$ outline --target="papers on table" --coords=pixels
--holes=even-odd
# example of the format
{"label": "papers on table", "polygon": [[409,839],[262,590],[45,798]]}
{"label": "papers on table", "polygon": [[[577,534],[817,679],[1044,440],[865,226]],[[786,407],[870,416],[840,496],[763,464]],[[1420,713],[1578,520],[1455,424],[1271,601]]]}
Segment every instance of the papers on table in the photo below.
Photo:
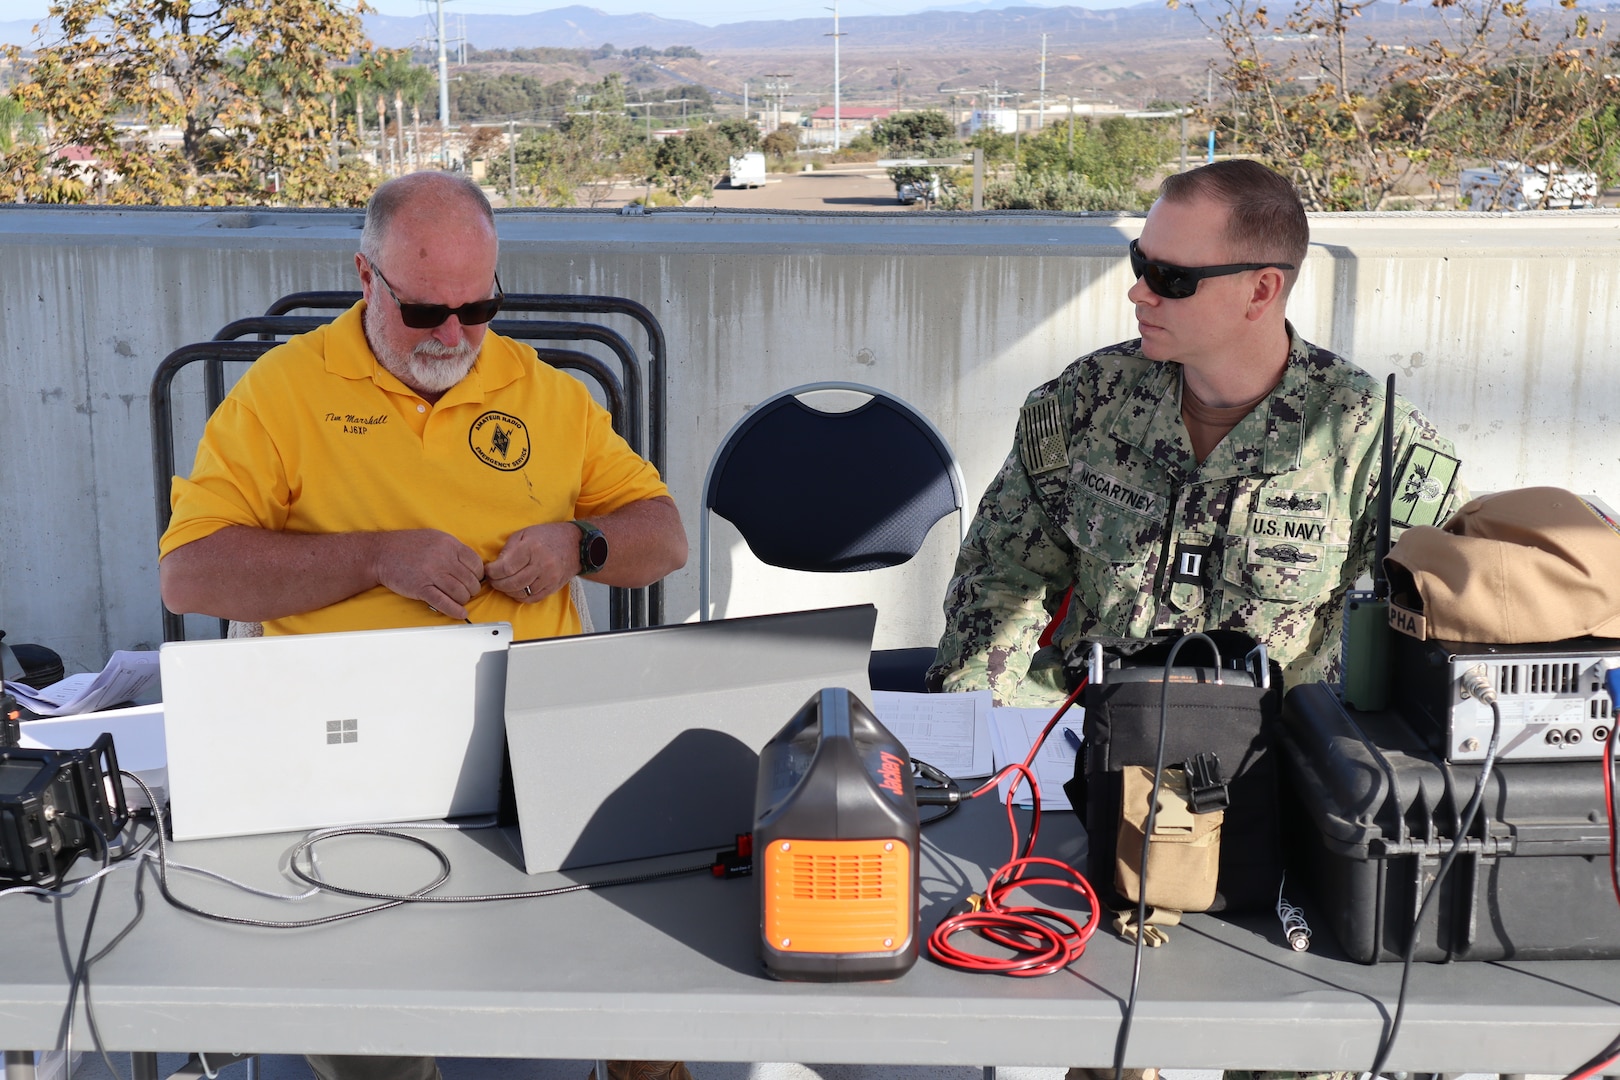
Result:
{"label": "papers on table", "polygon": [[7,681],[4,685],[25,709],[41,716],[59,716],[92,712],[130,701],[156,682],[160,674],[157,650],[139,651],[118,650],[100,673],[82,673],[69,676],[43,689],[36,690],[24,684]]}
{"label": "papers on table", "polygon": [[[925,694],[873,691],[873,708],[879,720],[905,745],[909,754],[943,770],[954,778],[984,777],[1013,762],[1022,762],[1054,710],[992,707],[990,691],[941,694]],[[1048,738],[1032,766],[1041,790],[1042,809],[1068,808],[1070,804],[1061,786],[1073,777],[1082,730],[1082,708],[1072,707]],[[1015,801],[1026,808],[1033,803],[1028,782],[1020,784]],[[1005,803],[1011,784],[1010,779],[999,784],[1001,799]]]}
{"label": "papers on table", "polygon": [[[1082,709],[1075,705],[1064,716],[1048,737],[1032,765],[1040,789],[1041,809],[1068,809],[1071,805],[1062,785],[1073,777],[1082,733]],[[1000,769],[1013,762],[1023,762],[1041,731],[1050,720],[1054,710],[1043,708],[996,708],[991,711],[990,728],[995,750],[996,769]],[[1028,781],[1020,783],[1015,796],[1016,805],[1027,808],[1034,804]],[[1006,803],[1013,779],[1008,778],[999,784],[1001,800]]]}
{"label": "papers on table", "polygon": [[992,695],[987,690],[965,693],[929,694],[873,691],[873,711],[880,721],[906,747],[910,757],[927,762],[954,778],[984,777],[992,773],[995,765],[989,726]]}
{"label": "papers on table", "polygon": [[[92,713],[27,721],[20,725],[20,745],[24,747],[54,749],[86,749],[105,731],[113,735],[115,753],[121,770],[133,772],[146,782],[160,802],[167,802],[166,750],[163,705],[159,703]],[[127,802],[133,806],[145,806],[148,802],[137,784],[125,777],[123,783]]]}

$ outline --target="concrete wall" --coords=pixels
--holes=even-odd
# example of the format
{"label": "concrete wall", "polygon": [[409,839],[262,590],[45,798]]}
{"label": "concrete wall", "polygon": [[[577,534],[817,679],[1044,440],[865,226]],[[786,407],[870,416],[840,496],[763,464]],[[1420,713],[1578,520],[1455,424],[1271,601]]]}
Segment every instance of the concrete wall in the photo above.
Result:
{"label": "concrete wall", "polygon": [[[1080,353],[1133,335],[1124,247],[1141,219],[1110,215],[741,214],[683,211],[632,217],[593,212],[503,212],[501,276],[509,291],[608,293],[639,299],[663,320],[671,352],[668,477],[697,549],[697,500],[709,458],[723,433],[754,403],[778,389],[828,378],[883,386],[920,406],[956,447],[974,500],[1004,457],[1023,395]],[[0,208],[0,391],[11,405],[0,428],[0,624],[11,640],[44,642],[62,651],[72,670],[98,667],[113,648],[152,646],[160,637],[148,414],[149,377],[162,356],[295,289],[350,288],[359,217],[347,212],[121,210]],[[1620,498],[1620,213],[1586,211],[1512,217],[1420,214],[1316,217],[1314,247],[1289,310],[1300,331],[1381,376],[1397,370],[1401,389],[1459,442],[1467,480],[1476,491],[1547,482]],[[716,572],[722,614],[877,598],[881,644],[918,644],[938,634],[938,604],[955,542],[951,526],[940,526],[918,565],[871,575],[805,577],[761,570],[721,531]],[[697,560],[669,584],[670,617],[689,618],[696,609]],[[184,394],[195,420],[201,380]]]}

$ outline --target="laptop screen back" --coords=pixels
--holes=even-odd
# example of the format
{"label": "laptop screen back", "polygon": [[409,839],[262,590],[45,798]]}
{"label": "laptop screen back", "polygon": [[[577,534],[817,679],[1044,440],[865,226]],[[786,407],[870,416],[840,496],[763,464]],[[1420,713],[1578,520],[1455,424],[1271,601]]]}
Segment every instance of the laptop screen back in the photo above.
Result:
{"label": "laptop screen back", "polygon": [[506,721],[525,869],[537,873],[731,845],[738,833],[751,831],[759,751],[809,698],[824,687],[847,687],[869,701],[868,669],[876,608],[860,606],[703,622],[515,644],[509,652]]}
{"label": "laptop screen back", "polygon": [[160,649],[173,833],[177,840],[494,812],[497,806],[502,752],[502,710],[511,627],[500,623],[324,634],[166,643]]}

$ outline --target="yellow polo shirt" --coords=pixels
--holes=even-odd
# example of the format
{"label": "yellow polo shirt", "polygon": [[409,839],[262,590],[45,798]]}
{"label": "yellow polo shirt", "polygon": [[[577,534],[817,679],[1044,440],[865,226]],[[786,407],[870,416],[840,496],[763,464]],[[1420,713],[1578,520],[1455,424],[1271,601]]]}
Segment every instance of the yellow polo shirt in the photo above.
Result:
{"label": "yellow polo shirt", "polygon": [[[279,346],[253,364],[207,423],[190,479],[175,477],[171,492],[172,520],[160,543],[160,556],[232,524],[307,534],[418,529],[439,529],[467,543],[486,564],[497,558],[510,534],[529,525],[604,514],[668,491],[654,468],[631,450],[580,381],[539,362],[529,346],[487,332],[475,367],[435,404],[428,404],[376,361],[362,332],[361,303],[330,324]],[[265,623],[266,635],[428,625],[454,621],[431,611],[425,603],[377,587],[325,608]],[[566,589],[540,603],[520,604],[486,586],[466,605],[472,622],[509,621],[518,640],[578,633],[581,626]]]}

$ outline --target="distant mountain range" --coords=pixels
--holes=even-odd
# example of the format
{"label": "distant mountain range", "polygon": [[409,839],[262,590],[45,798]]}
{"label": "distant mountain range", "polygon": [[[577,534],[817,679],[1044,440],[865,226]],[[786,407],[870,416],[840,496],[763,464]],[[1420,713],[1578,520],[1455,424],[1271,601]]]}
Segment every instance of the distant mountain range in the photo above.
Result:
{"label": "distant mountain range", "polygon": [[[987,47],[1039,40],[1042,31],[1051,34],[1055,43],[1083,38],[1089,42],[1115,37],[1176,36],[1195,31],[1196,21],[1187,10],[1169,10],[1161,0],[1152,0],[1130,7],[1095,11],[1077,7],[986,7],[976,2],[900,16],[845,16],[839,29],[850,37],[844,45],[923,48],[949,44]],[[607,42],[621,48],[690,45],[703,52],[813,48],[830,29],[829,18],[737,22],[713,26],[644,14],[610,15],[582,5],[519,16],[467,14],[455,17],[453,34],[464,25],[469,46],[482,49],[528,47],[595,48]],[[366,29],[376,45],[394,48],[427,43],[434,29],[427,16],[407,17],[374,15],[365,17]]]}
{"label": "distant mountain range", "polygon": [[[1054,50],[1083,41],[1090,48],[1112,41],[1137,43],[1205,37],[1206,33],[1186,6],[1172,10],[1161,0],[1147,0],[1134,6],[1095,10],[1071,6],[1033,7],[1016,0],[967,0],[901,16],[846,16],[840,21],[846,47],[904,49],[1029,47],[1043,33],[1050,34]],[[549,46],[593,49],[608,42],[620,48],[690,45],[703,52],[809,49],[824,45],[831,18],[736,22],[712,26],[648,14],[612,15],[580,4],[526,15],[455,14],[446,29],[457,35],[464,26],[469,46],[482,49]],[[396,48],[428,44],[434,29],[429,16],[366,15],[366,30],[377,46]],[[1402,6],[1388,0],[1365,10],[1364,18],[1424,19],[1429,5]],[[0,20],[0,43],[30,45],[36,20]],[[1615,0],[1587,1],[1578,10],[1597,13]]]}

